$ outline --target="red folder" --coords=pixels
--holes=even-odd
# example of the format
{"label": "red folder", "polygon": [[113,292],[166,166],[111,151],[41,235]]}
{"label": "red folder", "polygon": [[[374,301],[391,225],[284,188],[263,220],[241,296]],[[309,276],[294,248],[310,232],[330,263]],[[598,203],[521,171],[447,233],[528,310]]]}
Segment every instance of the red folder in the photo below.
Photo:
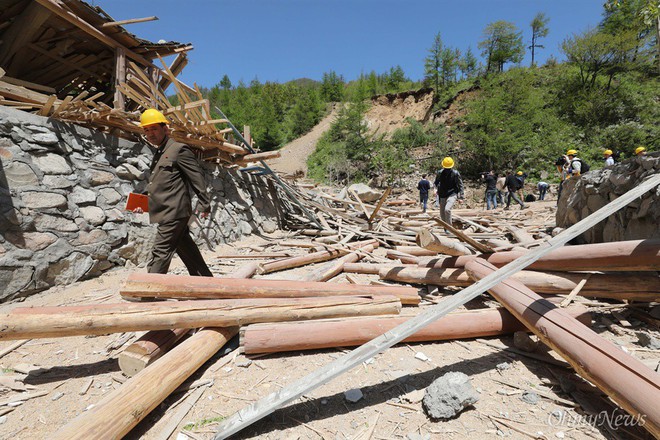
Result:
{"label": "red folder", "polygon": [[127,201],[126,210],[133,211],[138,208],[142,208],[143,212],[149,212],[148,203],[148,196],[143,194],[129,193]]}

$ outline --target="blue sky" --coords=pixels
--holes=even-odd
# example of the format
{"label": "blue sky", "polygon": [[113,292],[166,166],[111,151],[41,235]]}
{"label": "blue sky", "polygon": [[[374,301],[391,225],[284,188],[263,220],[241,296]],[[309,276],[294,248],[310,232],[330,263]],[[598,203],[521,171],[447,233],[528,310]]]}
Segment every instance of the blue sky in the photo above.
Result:
{"label": "blue sky", "polygon": [[[530,23],[537,12],[544,12],[550,19],[548,36],[540,42],[546,47],[537,51],[537,61],[542,64],[550,55],[563,59],[559,46],[566,37],[594,27],[601,21],[604,0],[277,0],[191,0],[186,2],[167,0],[87,0],[91,4],[99,6],[116,20],[158,16],[159,21],[126,25],[126,29],[140,37],[151,41],[166,40],[193,44],[195,49],[189,53],[189,63],[179,78],[186,83],[209,87],[218,83],[225,73],[235,85],[240,79],[247,83],[252,80],[283,82],[302,77],[320,80],[324,72],[333,70],[348,80],[356,79],[361,73],[384,72],[399,64],[409,78],[419,81],[423,76],[424,60],[436,34],[440,32],[445,45],[465,51],[469,47],[480,58],[477,45],[487,24],[500,20],[513,22],[523,33],[524,44],[528,46],[531,38]],[[529,52],[522,65],[530,65]]]}

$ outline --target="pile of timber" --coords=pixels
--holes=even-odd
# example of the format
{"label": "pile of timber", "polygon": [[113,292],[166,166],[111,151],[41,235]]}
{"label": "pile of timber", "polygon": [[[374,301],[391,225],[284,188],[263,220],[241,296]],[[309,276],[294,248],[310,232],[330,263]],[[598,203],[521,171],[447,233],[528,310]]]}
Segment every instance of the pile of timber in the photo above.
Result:
{"label": "pile of timber", "polygon": [[[86,438],[92,430],[114,437],[123,436],[237,333],[241,352],[252,355],[361,345],[387,332],[458,289],[470,285],[498,266],[502,266],[541,245],[547,229],[523,214],[519,217],[459,211],[455,226],[402,204],[385,208],[388,192],[373,206],[356,198],[344,200],[316,188],[323,195],[312,205],[327,228],[321,230],[306,228],[293,231],[285,240],[274,240],[240,249],[233,255],[219,255],[219,260],[250,261],[218,278],[132,273],[119,291],[125,302],[87,306],[17,308],[1,318],[0,339],[20,339],[147,331],[119,355],[120,368],[130,379],[94,407],[60,429],[53,438]],[[427,342],[497,336],[539,327],[539,337],[563,356],[585,377],[600,387],[631,415],[643,411],[659,419],[648,399],[630,395],[629,388],[657,380],[627,354],[613,348],[586,327],[592,323],[588,308],[599,304],[584,297],[619,303],[624,310],[631,300],[648,304],[660,302],[660,240],[640,240],[605,244],[569,246],[554,250],[517,274],[491,291],[504,307],[454,312],[408,337],[404,342]],[[563,330],[567,329],[600,354],[594,358]],[[615,373],[626,380],[615,384],[607,366],[614,363],[621,366]],[[162,386],[145,394],[142,390],[157,377]],[[511,299],[511,290],[525,293],[527,300]],[[534,319],[527,315],[526,309],[535,311]],[[546,331],[552,324],[561,330]]]}

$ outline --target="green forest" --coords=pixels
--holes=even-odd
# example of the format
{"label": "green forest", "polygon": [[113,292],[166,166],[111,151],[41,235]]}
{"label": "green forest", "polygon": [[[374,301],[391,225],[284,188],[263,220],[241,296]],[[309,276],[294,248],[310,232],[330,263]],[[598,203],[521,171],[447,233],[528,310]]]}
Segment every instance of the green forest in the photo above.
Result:
{"label": "green forest", "polygon": [[[552,29],[549,19],[540,11],[526,29],[519,29],[508,21],[494,21],[485,28],[476,48],[461,49],[444,46],[440,32],[429,42],[422,80],[410,80],[400,66],[394,66],[384,73],[371,72],[349,81],[335,71],[324,73],[321,81],[301,79],[283,84],[254,80],[247,84],[235,84],[225,75],[216,86],[202,91],[211,102],[211,108],[219,107],[238,128],[249,124],[255,146],[263,151],[274,150],[309,131],[335,106],[339,109],[337,118],[319,142],[316,151],[308,160],[309,176],[319,181],[356,182],[383,175],[390,183],[414,168],[409,149],[428,146],[432,157],[417,165],[416,172],[435,172],[443,156],[450,155],[457,160],[459,170],[467,177],[475,177],[482,171],[493,169],[499,172],[516,169],[525,170],[531,177],[539,177],[544,170],[552,175],[555,160],[568,149],[575,149],[593,167],[599,168],[604,149],[614,150],[621,160],[631,156],[636,147],[645,146],[649,152],[657,150],[660,130],[660,39],[658,3],[651,0],[609,0],[604,6],[602,20],[597,28],[565,37],[561,46],[564,62],[551,58],[542,65],[536,65],[534,58],[543,48],[543,40]],[[462,116],[449,127],[429,122],[424,124],[410,120],[408,126],[389,135],[370,133],[363,118],[374,95],[429,88],[435,92],[434,113],[449,107],[459,95],[464,94]],[[520,65],[526,51],[531,52],[532,62],[528,67]]]}

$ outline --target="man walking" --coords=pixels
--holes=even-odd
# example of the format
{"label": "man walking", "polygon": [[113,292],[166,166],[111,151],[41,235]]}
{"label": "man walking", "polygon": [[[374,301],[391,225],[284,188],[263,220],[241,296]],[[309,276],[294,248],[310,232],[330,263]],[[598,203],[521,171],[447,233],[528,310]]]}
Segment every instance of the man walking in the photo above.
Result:
{"label": "man walking", "polygon": [[519,197],[518,192],[523,188],[524,184],[524,177],[522,171],[518,171],[514,177],[513,172],[507,176],[506,181],[506,185],[508,192],[507,204],[505,209],[509,209],[512,197],[521,207],[521,209],[526,209],[527,207]]}
{"label": "man walking", "polygon": [[419,182],[417,187],[419,191],[420,198],[420,202],[423,208],[423,212],[426,212],[429,193],[431,186],[430,182],[426,178],[426,174],[424,174]]}
{"label": "man walking", "polygon": [[178,254],[191,275],[213,277],[189,231],[188,224],[193,212],[190,193],[191,188],[198,196],[198,209],[201,218],[207,218],[210,207],[210,198],[206,190],[206,183],[200,164],[189,146],[177,142],[169,137],[168,121],[162,113],[155,109],[147,109],[141,116],[141,126],[149,143],[156,149],[150,168],[151,173],[147,184],[150,223],[158,223],[151,261],[148,264],[148,273],[167,273],[174,253]]}
{"label": "man walking", "polygon": [[482,178],[486,184],[486,194],[485,192],[487,210],[496,209],[497,207],[497,176],[493,170],[486,174],[482,174]]}
{"label": "man walking", "polygon": [[452,225],[451,211],[455,202],[463,199],[463,183],[459,172],[453,169],[455,163],[451,157],[445,157],[442,161],[442,169],[437,175],[434,182],[439,197],[440,211],[440,215],[443,220],[450,225]]}

